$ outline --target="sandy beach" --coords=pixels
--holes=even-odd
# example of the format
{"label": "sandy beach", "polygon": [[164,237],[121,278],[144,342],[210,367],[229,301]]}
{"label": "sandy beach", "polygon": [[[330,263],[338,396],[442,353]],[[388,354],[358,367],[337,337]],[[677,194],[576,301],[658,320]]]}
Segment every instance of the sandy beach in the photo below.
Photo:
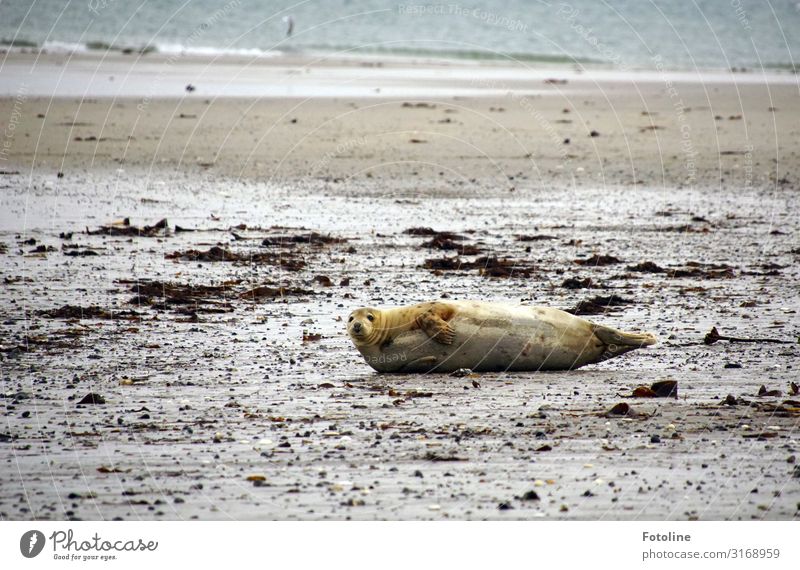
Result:
{"label": "sandy beach", "polygon": [[[373,60],[307,60],[280,57],[258,62],[144,60],[111,55],[106,57],[9,54],[3,66],[6,96],[0,103],[3,118],[18,115],[10,162],[23,170],[116,169],[195,171],[260,181],[295,180],[368,179],[376,185],[457,187],[457,191],[510,189],[516,185],[536,188],[635,185],[664,189],[690,185],[720,189],[785,187],[797,152],[797,79],[791,74],[760,75],[755,73],[619,72],[601,69],[581,72],[560,68],[457,63],[377,62]],[[56,88],[59,97],[41,97]]]}
{"label": "sandy beach", "polygon": [[[797,173],[800,131],[797,79],[791,74],[577,71],[568,67],[362,58],[315,61],[294,56],[253,62],[150,59],[139,65],[133,57],[7,54],[0,72],[0,323],[0,363],[5,422],[0,427],[0,520],[29,519],[300,519],[795,520],[800,514],[798,355],[800,231]],[[442,297],[522,302],[580,311],[586,318],[623,329],[652,331],[660,343],[607,362],[570,372],[449,375],[380,375],[371,371],[346,337],[344,319],[355,307],[408,304]],[[678,398],[631,398],[634,388],[665,380],[678,381]],[[459,234],[455,251],[422,244],[443,231]],[[727,336],[783,342],[702,342],[712,326]],[[608,412],[620,402],[634,409],[627,416]],[[465,244],[479,253],[458,255]]]}

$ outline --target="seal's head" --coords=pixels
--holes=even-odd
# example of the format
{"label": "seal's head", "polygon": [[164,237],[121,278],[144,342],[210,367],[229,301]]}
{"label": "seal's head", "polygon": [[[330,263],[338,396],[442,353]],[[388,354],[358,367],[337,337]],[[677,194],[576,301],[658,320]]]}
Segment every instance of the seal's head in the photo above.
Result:
{"label": "seal's head", "polygon": [[348,332],[352,340],[358,345],[367,345],[375,343],[381,335],[380,322],[380,310],[373,308],[368,307],[355,310],[349,315],[347,327]]}

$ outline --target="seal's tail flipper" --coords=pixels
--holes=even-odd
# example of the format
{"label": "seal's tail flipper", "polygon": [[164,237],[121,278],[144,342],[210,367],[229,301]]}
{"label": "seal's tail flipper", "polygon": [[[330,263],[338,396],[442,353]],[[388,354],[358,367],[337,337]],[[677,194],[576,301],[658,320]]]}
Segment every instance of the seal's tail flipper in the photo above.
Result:
{"label": "seal's tail flipper", "polygon": [[649,333],[627,333],[610,327],[599,325],[594,325],[594,334],[604,343],[609,346],[616,346],[629,348],[636,348],[653,345],[657,342],[655,336]]}

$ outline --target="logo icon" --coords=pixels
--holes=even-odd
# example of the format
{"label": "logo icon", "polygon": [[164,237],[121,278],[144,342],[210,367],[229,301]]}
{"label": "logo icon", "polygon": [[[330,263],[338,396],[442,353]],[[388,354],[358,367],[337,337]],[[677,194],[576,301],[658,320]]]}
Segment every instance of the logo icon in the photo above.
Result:
{"label": "logo icon", "polygon": [[40,554],[45,545],[45,537],[43,533],[37,530],[32,530],[24,533],[20,540],[20,550],[23,556],[27,558],[33,558]]}

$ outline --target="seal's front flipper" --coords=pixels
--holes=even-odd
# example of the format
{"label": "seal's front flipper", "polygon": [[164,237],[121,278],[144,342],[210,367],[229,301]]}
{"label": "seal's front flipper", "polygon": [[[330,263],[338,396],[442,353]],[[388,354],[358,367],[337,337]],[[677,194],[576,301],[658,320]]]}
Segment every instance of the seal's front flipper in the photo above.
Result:
{"label": "seal's front flipper", "polygon": [[452,326],[448,323],[440,316],[432,311],[429,311],[417,317],[416,322],[418,325],[429,337],[438,342],[447,345],[452,344],[455,338],[455,332]]}
{"label": "seal's front flipper", "polygon": [[438,360],[436,356],[426,356],[409,362],[402,366],[400,370],[404,372],[428,372],[434,368]]}

